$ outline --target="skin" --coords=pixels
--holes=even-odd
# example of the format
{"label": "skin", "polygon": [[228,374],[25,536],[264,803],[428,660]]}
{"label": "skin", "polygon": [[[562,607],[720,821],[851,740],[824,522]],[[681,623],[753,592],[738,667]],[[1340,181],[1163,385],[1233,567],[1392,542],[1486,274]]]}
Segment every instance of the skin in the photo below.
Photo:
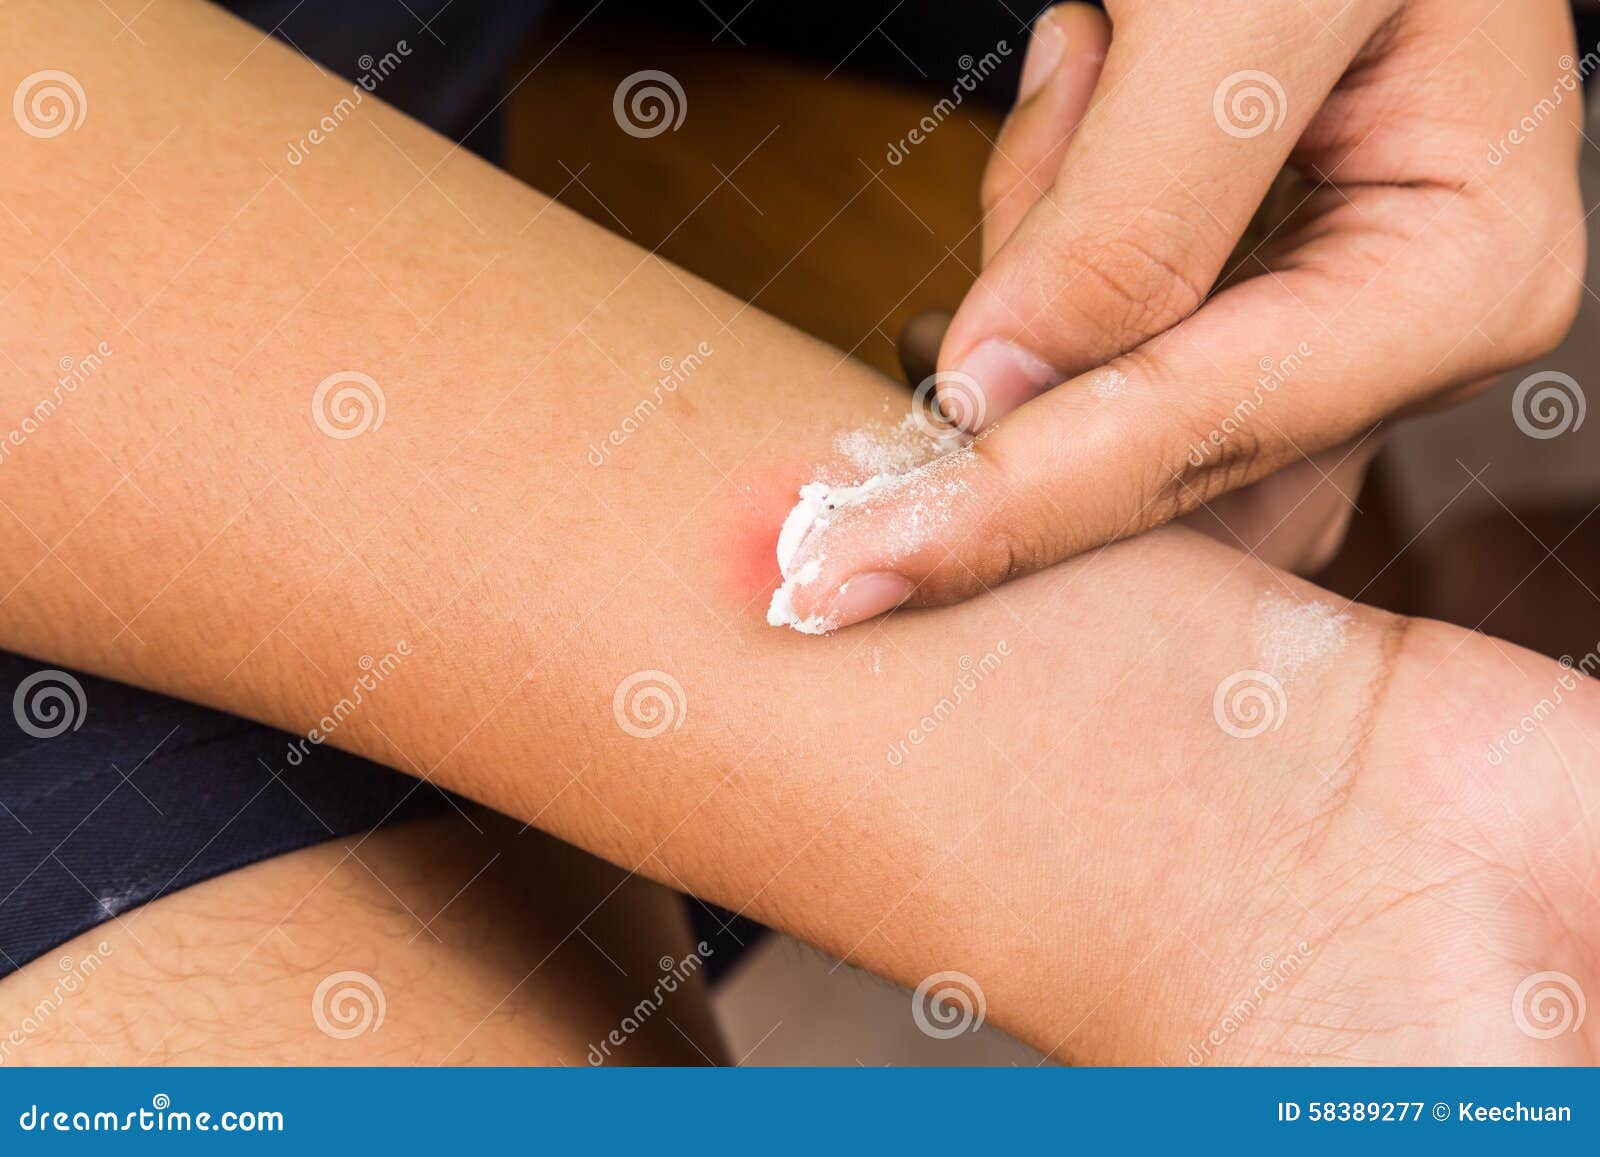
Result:
{"label": "skin", "polygon": [[[0,464],[0,645],[306,733],[349,692],[366,656],[410,652],[327,740],[444,785],[640,875],[724,903],[908,986],[948,969],[978,981],[993,1020],[1061,1061],[1182,1063],[1259,976],[1261,960],[1305,948],[1306,966],[1204,1060],[1561,1061],[1589,1056],[1596,1026],[1546,1041],[1519,1032],[1507,1009],[1519,981],[1543,969],[1595,986],[1596,932],[1581,921],[1596,879],[1600,698],[1585,684],[1498,766],[1482,750],[1551,689],[1560,667],[1462,631],[1353,606],[1189,530],[1168,528],[1040,573],[975,602],[811,639],[763,624],[767,592],[723,563],[766,548],[799,483],[830,463],[838,431],[897,418],[907,401],[898,387],[581,220],[369,99],[297,168],[281,152],[346,91],[274,42],[203,5],[169,0],[142,15],[139,60],[110,43],[116,27],[98,5],[63,3],[25,12],[0,51],[11,73],[46,57],[67,62],[94,104],[80,131],[47,141],[0,133],[0,270],[4,413],[28,413],[64,354],[110,340],[115,355]],[[1279,728],[1242,740],[1217,724],[1216,688],[1239,670],[1273,666],[1272,608],[1312,602],[1346,614],[1341,645],[1279,678],[1287,701]],[[318,382],[351,368],[371,376],[385,396],[384,422],[348,439],[328,436],[310,412]],[[683,360],[703,340],[714,351],[596,467],[587,455],[651,393],[663,356]],[[671,724],[653,737],[613,696],[637,672],[664,672]],[[973,668],[984,672],[949,718],[923,723]]]}
{"label": "skin", "polygon": [[[591,1045],[608,1044],[608,1063],[696,1065],[726,1060],[710,1017],[702,975],[693,975],[616,1047],[607,1037],[655,986],[663,955],[681,961],[692,949],[676,895],[550,839],[475,809],[469,817],[455,813],[281,856],[179,892],[111,920],[23,967],[0,983],[0,1024],[21,1040],[0,1036],[0,1056],[7,1065],[513,1064],[588,1065]],[[315,995],[322,980],[340,971],[364,974],[325,991],[383,995],[383,1016],[361,1031],[357,1009]],[[82,985],[55,998],[58,983],[76,969]]]}
{"label": "skin", "polygon": [[[1583,291],[1585,229],[1577,178],[1583,103],[1565,0],[1271,0],[1243,8],[1226,0],[1110,0],[1104,16],[1084,5],[1059,5],[1037,26],[1019,96],[984,180],[986,264],[944,333],[938,356],[942,408],[968,429],[991,428],[965,474],[975,499],[918,552],[886,553],[881,525],[831,544],[828,564],[796,606],[850,624],[899,604],[938,605],[964,599],[1075,554],[1212,504],[1203,524],[1226,540],[1268,549],[1274,562],[1310,571],[1328,559],[1340,540],[1382,422],[1459,401],[1555,346],[1570,325]],[[846,582],[877,573],[877,599],[843,599]],[[1266,392],[1255,389],[1263,370],[1287,367]],[[885,502],[876,518],[888,523],[904,513]]]}

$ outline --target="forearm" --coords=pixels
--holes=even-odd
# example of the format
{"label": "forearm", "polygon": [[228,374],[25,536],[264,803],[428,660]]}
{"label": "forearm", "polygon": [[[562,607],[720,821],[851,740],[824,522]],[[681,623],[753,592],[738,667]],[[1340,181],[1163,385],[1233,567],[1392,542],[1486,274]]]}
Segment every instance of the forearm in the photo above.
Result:
{"label": "forearm", "polygon": [[[113,43],[98,5],[54,4],[14,17],[5,60],[66,59],[93,104],[81,130],[52,140],[0,133],[0,220],[8,428],[51,392],[61,358],[113,351],[0,461],[5,516],[0,644],[264,720],[429,777],[642,872],[728,903],[911,984],[943,967],[982,975],[995,1017],[1048,1048],[1171,931],[1160,896],[1172,879],[1248,870],[1225,857],[1277,825],[1310,822],[1324,795],[1301,767],[1334,768],[1360,722],[1327,702],[1337,693],[1359,701],[1382,667],[1383,623],[1355,611],[1338,649],[1288,679],[1289,724],[1246,745],[1217,728],[1211,698],[1222,678],[1264,663],[1259,601],[1286,593],[1275,575],[1178,531],[1109,549],[959,609],[899,616],[875,629],[807,639],[763,624],[776,523],[840,430],[899,417],[906,401],[892,384],[595,228],[368,99],[301,164],[286,165],[282,151],[349,91],[241,25],[191,3],[158,3],[140,20],[141,49]],[[662,670],[684,691],[677,726],[647,740],[618,725],[612,696],[628,675]],[[312,409],[319,382],[353,369],[382,390],[384,419],[354,438],[331,437]],[[400,660],[333,729],[321,724],[374,660],[393,652]],[[682,363],[704,343],[709,352],[665,392],[662,358]]]}

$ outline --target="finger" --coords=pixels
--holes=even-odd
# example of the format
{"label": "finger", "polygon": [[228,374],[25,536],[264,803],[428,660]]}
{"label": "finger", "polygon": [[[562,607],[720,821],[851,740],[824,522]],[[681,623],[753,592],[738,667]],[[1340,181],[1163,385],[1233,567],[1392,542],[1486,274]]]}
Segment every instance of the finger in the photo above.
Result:
{"label": "finger", "polygon": [[[1002,127],[987,163],[980,190],[982,211],[981,254],[985,264],[1052,180],[1071,133],[1087,107],[1109,40],[1109,25],[1100,9],[1081,3],[1065,3],[1049,10],[1036,19],[1025,58],[1016,104]],[[953,315],[947,311],[931,311],[914,316],[902,329],[897,349],[902,369],[912,385],[927,380],[936,372],[939,348]]]}
{"label": "finger", "polygon": [[1086,111],[1110,42],[1110,24],[1100,9],[1081,3],[1064,3],[1048,10],[1035,21],[1027,52],[1017,102],[1002,127],[986,165],[979,197],[983,209],[982,260],[986,265],[1054,180],[1071,136]]}
{"label": "finger", "polygon": [[1399,407],[1501,367],[1521,364],[1551,347],[1570,320],[1578,284],[1554,251],[1534,238],[1501,236],[1463,247],[1457,239],[1483,224],[1481,209],[1463,196],[1434,189],[1394,188],[1327,194],[1332,203],[1280,271],[1233,286],[1187,322],[1133,352],[1031,401],[961,450],[837,510],[802,543],[789,573],[804,575],[787,594],[797,615],[831,627],[851,624],[900,604],[933,605],[961,600],[1080,552],[1152,527],[1363,434]]}
{"label": "finger", "polygon": [[941,348],[940,365],[956,383],[975,379],[984,402],[964,421],[971,427],[995,419],[1051,386],[1131,349],[1181,320],[1200,305],[1296,141],[1394,0],[1357,0],[1353,3],[1307,2],[1318,18],[1284,19],[1279,5],[1241,6],[1226,0],[1199,0],[1185,5],[1134,5],[1118,18],[1092,103],[1068,142],[1049,194],[1033,204],[964,299]]}
{"label": "finger", "polygon": [[1383,434],[1371,429],[1357,439],[1303,459],[1246,488],[1225,494],[1183,518],[1185,524],[1274,566],[1307,575],[1323,570],[1342,544],[1351,521],[1366,472],[1383,441]]}

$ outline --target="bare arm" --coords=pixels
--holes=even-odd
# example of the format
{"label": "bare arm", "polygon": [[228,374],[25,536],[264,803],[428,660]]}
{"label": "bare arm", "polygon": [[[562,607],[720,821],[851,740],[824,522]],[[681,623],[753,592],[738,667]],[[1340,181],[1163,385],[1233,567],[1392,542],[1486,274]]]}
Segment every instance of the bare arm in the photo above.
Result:
{"label": "bare arm", "polygon": [[[1208,1013],[1175,980],[1197,943],[1240,963],[1320,930],[1358,879],[1290,908],[1265,883],[1300,863],[1307,833],[1359,870],[1378,835],[1326,836],[1366,761],[1399,628],[1358,607],[1308,660],[1288,664],[1274,632],[1313,591],[1185,531],[1160,532],[1015,584],[989,599],[813,640],[764,625],[776,524],[841,430],[898,418],[906,402],[895,386],[585,222],[368,98],[298,166],[283,153],[350,90],[215,9],[165,0],[142,16],[134,47],[95,3],[30,7],[0,50],[10,76],[52,59],[74,75],[90,103],[83,127],[49,139],[0,131],[0,347],[6,352],[0,415],[19,428],[71,359],[110,349],[0,460],[0,645],[207,703],[331,742],[458,790],[640,872],[719,900],[910,984],[944,968],[980,976],[994,1017],[1040,1045],[1093,1059],[1162,1058]],[[1219,683],[1259,668],[1281,683],[1283,725],[1245,742],[1219,727],[1212,708]],[[666,728],[615,698],[633,676],[665,689]],[[683,373],[673,389],[658,389],[666,357]],[[1127,985],[1129,976],[1167,969],[1168,983]]]}

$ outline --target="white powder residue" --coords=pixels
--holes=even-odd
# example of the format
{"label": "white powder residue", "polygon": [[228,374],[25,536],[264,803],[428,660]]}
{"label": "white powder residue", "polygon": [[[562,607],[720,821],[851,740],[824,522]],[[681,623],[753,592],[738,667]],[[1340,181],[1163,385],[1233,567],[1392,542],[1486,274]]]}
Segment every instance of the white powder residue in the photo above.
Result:
{"label": "white powder residue", "polygon": [[965,476],[974,453],[968,445],[943,455],[894,480],[883,492],[883,498],[894,501],[898,516],[888,528],[887,562],[895,563],[921,549],[938,536],[948,523],[954,501],[972,490]]}
{"label": "white powder residue", "polygon": [[892,502],[896,517],[885,526],[887,549],[882,561],[892,565],[930,542],[948,521],[953,500],[970,489],[963,476],[961,466],[972,454],[969,444],[923,463],[905,473],[877,472],[856,486],[837,486],[818,480],[803,486],[780,531],[776,553],[783,582],[774,593],[766,616],[770,626],[788,626],[806,634],[825,634],[837,626],[820,614],[801,619],[793,604],[793,592],[819,578],[821,562],[827,558],[818,545],[798,567],[795,558],[808,542],[814,542],[835,522],[840,511],[854,507],[872,508]]}
{"label": "white powder residue", "polygon": [[1121,370],[1107,366],[1092,374],[1089,381],[1089,387],[1094,396],[1102,401],[1114,398],[1123,393],[1129,376]]}
{"label": "white powder residue", "polygon": [[1284,680],[1291,679],[1307,665],[1333,657],[1344,648],[1351,618],[1327,603],[1317,602],[1302,603],[1274,592],[1266,592],[1258,601],[1253,619],[1255,640],[1262,668]]}
{"label": "white powder residue", "polygon": [[954,428],[943,430],[933,426],[930,419],[917,411],[906,415],[898,425],[892,427],[882,423],[843,432],[834,439],[834,449],[848,460],[865,477],[903,474],[965,444],[971,439],[964,432]]}

